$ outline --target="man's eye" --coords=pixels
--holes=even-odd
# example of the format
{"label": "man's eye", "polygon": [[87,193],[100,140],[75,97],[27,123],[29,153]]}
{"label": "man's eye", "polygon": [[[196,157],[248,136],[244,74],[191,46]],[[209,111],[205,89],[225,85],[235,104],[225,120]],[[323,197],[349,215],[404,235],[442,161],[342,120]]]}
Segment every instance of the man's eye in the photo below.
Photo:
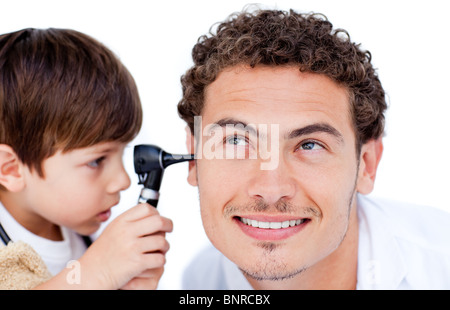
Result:
{"label": "man's eye", "polygon": [[230,136],[232,137],[227,137],[225,142],[228,144],[236,146],[243,146],[247,145],[247,142],[245,138],[244,137],[234,136]]}
{"label": "man's eye", "polygon": [[101,162],[105,159],[105,157],[101,157],[99,158],[94,160],[88,163],[87,165],[92,168],[96,168],[100,166]]}
{"label": "man's eye", "polygon": [[301,144],[300,149],[308,151],[311,150],[318,150],[324,148],[321,145],[315,142],[310,142],[312,141]]}

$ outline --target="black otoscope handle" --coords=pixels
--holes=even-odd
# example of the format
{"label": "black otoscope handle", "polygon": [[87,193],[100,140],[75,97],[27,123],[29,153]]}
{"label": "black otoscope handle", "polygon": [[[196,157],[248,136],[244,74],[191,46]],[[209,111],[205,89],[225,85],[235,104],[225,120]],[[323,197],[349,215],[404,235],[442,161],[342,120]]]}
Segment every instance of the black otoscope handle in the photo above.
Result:
{"label": "black otoscope handle", "polygon": [[149,172],[144,182],[143,181],[144,187],[141,192],[139,198],[138,203],[142,203],[146,202],[156,208],[158,203],[159,197],[159,191],[164,172],[162,168],[160,169],[156,169]]}
{"label": "black otoscope handle", "polygon": [[154,189],[149,188],[145,187],[142,190],[138,200],[138,203],[147,203],[151,205],[156,208],[158,203],[159,197],[159,192],[154,190]]}
{"label": "black otoscope handle", "polygon": [[147,199],[147,203],[156,208],[158,203],[158,200],[153,199],[149,199],[148,201]]}

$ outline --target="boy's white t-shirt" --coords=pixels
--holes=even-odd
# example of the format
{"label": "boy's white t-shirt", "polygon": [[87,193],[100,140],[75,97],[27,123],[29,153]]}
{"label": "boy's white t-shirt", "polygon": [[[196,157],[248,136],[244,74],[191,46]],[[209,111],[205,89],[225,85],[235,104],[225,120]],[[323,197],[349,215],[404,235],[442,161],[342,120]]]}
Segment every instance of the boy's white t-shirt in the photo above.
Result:
{"label": "boy's white t-shirt", "polygon": [[[30,245],[41,257],[52,275],[56,275],[57,274],[66,267],[68,262],[80,258],[86,250],[86,246],[81,237],[73,231],[61,226],[63,241],[54,241],[43,238],[32,233],[19,224],[0,203],[0,223],[12,241],[22,241]],[[5,245],[0,239],[0,247]]]}

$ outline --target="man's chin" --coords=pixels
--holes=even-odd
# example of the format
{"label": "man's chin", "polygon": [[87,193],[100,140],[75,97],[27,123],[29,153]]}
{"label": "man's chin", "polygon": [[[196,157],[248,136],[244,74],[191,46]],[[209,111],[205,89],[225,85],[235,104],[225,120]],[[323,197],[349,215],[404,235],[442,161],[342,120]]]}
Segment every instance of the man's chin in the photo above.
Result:
{"label": "man's chin", "polygon": [[249,261],[248,256],[241,261],[236,263],[239,268],[247,278],[259,281],[280,281],[290,279],[300,274],[308,268],[301,264],[292,265],[284,259],[285,257],[283,254],[282,247],[280,244],[269,242],[259,242],[258,246],[260,249],[264,249],[262,255],[255,255],[256,259]]}
{"label": "man's chin", "polygon": [[291,279],[295,277],[300,274],[308,268],[304,267],[297,270],[282,270],[282,266],[274,267],[276,266],[272,266],[264,269],[255,270],[255,268],[251,269],[246,269],[239,267],[242,273],[248,278],[258,281],[281,281]]}

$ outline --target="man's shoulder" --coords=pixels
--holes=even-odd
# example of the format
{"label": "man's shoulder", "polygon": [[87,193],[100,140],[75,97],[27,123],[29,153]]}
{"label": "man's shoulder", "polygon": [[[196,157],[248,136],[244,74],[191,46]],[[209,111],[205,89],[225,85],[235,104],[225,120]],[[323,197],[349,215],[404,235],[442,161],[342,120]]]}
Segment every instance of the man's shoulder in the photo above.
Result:
{"label": "man's shoulder", "polygon": [[450,288],[450,213],[445,211],[430,207],[382,199],[373,199],[358,197],[358,213],[360,225],[360,245],[359,262],[361,270],[359,279],[362,284],[367,277],[364,271],[373,270],[376,265],[378,274],[379,285],[370,288],[377,288],[432,289]]}
{"label": "man's shoulder", "polygon": [[438,209],[433,207],[420,205],[385,199],[360,197],[358,201],[360,206],[367,217],[371,217],[371,222],[378,222],[383,230],[388,230],[399,242],[415,244],[418,247],[431,250],[440,251],[450,255],[450,212]]}

